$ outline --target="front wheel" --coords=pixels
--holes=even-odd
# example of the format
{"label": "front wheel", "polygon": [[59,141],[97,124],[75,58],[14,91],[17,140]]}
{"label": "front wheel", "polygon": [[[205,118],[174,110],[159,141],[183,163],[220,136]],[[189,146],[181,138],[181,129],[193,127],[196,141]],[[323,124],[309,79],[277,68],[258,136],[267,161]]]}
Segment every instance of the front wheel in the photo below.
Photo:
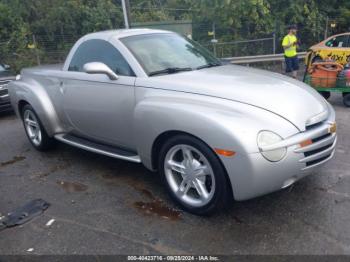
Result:
{"label": "front wheel", "polygon": [[345,106],[350,107],[350,93],[343,93],[343,102]]}
{"label": "front wheel", "polygon": [[323,62],[324,60],[319,56],[317,56],[313,58],[311,64],[316,63]]}
{"label": "front wheel", "polygon": [[331,92],[327,91],[319,91],[319,92],[327,101],[331,96]]}
{"label": "front wheel", "polygon": [[207,215],[212,213],[216,210],[225,207],[233,197],[224,167],[215,153],[205,144],[201,141],[193,137],[185,135],[181,135],[172,138],[164,144],[160,152],[159,164],[158,167],[165,185],[169,193],[173,200],[186,210],[197,215]]}
{"label": "front wheel", "polygon": [[25,105],[22,111],[22,117],[25,130],[28,138],[31,143],[34,147],[36,149],[39,151],[45,151],[50,149],[55,145],[55,141],[54,139],[49,137],[44,128],[39,118],[32,107],[28,104],[29,105]]}

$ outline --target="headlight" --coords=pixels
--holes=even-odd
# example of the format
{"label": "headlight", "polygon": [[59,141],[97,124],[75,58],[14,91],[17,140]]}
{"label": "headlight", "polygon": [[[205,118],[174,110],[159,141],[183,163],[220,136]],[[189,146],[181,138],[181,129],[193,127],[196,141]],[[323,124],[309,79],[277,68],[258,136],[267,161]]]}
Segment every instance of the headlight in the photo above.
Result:
{"label": "headlight", "polygon": [[[269,131],[262,131],[258,134],[258,138],[257,140],[259,149],[263,148],[264,146],[268,146],[279,142],[283,140],[281,137],[273,132]],[[278,149],[271,151],[262,151],[261,149],[261,154],[269,161],[273,162],[277,162],[283,159],[286,154],[287,150],[286,148],[280,148],[282,149]]]}
{"label": "headlight", "polygon": [[16,74],[16,79],[17,81],[21,80],[21,75],[19,73],[17,76]]}

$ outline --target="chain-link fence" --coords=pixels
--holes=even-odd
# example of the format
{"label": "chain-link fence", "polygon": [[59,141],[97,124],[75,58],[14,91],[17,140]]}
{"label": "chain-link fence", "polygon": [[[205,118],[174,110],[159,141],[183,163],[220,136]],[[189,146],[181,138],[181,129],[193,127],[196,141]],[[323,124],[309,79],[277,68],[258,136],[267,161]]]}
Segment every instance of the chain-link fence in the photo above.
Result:
{"label": "chain-link fence", "polygon": [[[18,46],[12,44],[10,40],[1,42],[0,45],[0,49],[4,50],[0,58],[3,63],[9,64],[17,71],[24,67],[37,65],[63,63],[71,48],[74,44],[81,36],[79,35],[36,35],[27,36],[21,47],[22,52],[17,52]],[[217,57],[221,58],[237,56],[256,55],[270,54],[275,53],[275,38],[273,34],[269,37],[255,39],[232,41],[228,42],[214,41],[215,39],[208,35],[207,40],[199,41],[202,45],[214,53]],[[161,28],[178,32],[182,30],[178,28],[179,23],[166,23],[157,25]],[[188,34],[182,33],[188,37],[191,37],[191,29]],[[156,28],[153,26],[146,26],[145,27]]]}
{"label": "chain-link fence", "polygon": [[219,42],[214,41],[213,43],[209,44],[203,44],[206,48],[212,51],[217,57],[221,58],[225,58],[239,56],[248,56],[270,54],[276,54],[275,43],[276,39],[274,34],[270,37],[247,40],[242,40],[227,42]]}
{"label": "chain-link fence", "polygon": [[13,71],[19,72],[22,68],[37,65],[50,64],[63,63],[71,48],[80,36],[72,35],[33,35],[26,36],[20,44],[16,43],[15,45],[10,39],[0,42],[0,48],[1,52],[0,59],[2,63],[11,65]]}
{"label": "chain-link fence", "polygon": [[[146,1],[142,4],[134,5],[132,0],[130,2],[130,24],[132,28],[154,28],[174,31],[185,36],[197,41],[214,53],[217,57],[222,58],[240,56],[249,56],[279,53],[283,51],[281,44],[282,39],[286,31],[286,25],[281,22],[275,24],[274,28],[269,32],[260,34],[256,32],[253,34],[247,30],[242,30],[238,34],[234,27],[226,24],[211,21],[207,21],[201,17],[198,18],[198,10],[194,10],[185,8],[166,8],[160,3],[165,1]],[[73,45],[82,35],[78,34],[65,34],[63,30],[61,34],[52,34],[34,33],[26,36],[23,41],[14,43],[12,39],[0,39],[0,62],[9,64],[17,71],[24,67],[42,64],[62,63],[65,59],[70,49]],[[327,33],[329,35],[336,32],[334,25],[337,20],[333,18],[328,20],[324,26],[319,25],[312,29],[307,25],[299,25],[302,45],[301,51],[305,50],[310,46],[322,40]]]}

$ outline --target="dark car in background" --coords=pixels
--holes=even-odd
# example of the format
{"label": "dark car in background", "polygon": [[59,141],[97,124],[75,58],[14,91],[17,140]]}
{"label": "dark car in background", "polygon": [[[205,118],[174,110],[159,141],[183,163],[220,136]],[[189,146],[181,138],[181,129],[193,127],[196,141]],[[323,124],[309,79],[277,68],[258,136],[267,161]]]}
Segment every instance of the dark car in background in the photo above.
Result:
{"label": "dark car in background", "polygon": [[0,63],[0,112],[11,111],[12,109],[9,97],[8,89],[7,87],[9,82],[15,80],[15,75],[11,70],[9,66],[4,64]]}

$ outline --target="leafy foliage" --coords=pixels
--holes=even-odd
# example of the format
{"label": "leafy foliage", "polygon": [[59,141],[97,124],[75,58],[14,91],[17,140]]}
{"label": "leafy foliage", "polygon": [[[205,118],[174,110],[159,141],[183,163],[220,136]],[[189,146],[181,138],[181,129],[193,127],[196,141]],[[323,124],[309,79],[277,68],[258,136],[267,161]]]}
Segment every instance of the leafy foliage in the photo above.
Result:
{"label": "leafy foliage", "polygon": [[[299,35],[305,48],[323,39],[326,26],[327,16],[337,24],[335,28],[329,27],[329,33],[335,33],[349,31],[350,11],[350,0],[344,0],[190,0],[130,0],[132,21],[139,22],[185,20],[193,20],[193,39],[208,43],[212,37],[207,35],[215,23],[216,38],[221,42],[226,42],[244,39],[253,39],[276,33],[279,42],[286,32],[286,25],[297,24],[300,29]],[[74,41],[82,35],[90,32],[123,27],[123,16],[120,0],[0,0],[0,60],[9,60],[17,70],[24,65],[36,64],[37,56],[48,50],[61,50],[68,51]],[[35,43],[34,34],[38,42],[34,49],[27,48]],[[56,57],[58,61],[62,57]]]}

